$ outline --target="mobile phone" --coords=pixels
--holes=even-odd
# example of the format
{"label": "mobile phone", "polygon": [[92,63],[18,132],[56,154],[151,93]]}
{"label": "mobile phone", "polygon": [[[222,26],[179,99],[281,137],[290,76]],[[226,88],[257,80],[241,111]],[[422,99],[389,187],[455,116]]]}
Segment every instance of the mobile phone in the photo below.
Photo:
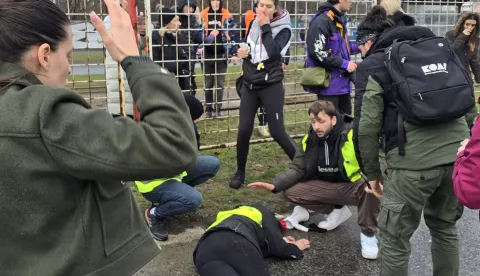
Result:
{"label": "mobile phone", "polygon": [[249,51],[250,48],[248,44],[246,43],[239,43],[239,47],[242,49]]}

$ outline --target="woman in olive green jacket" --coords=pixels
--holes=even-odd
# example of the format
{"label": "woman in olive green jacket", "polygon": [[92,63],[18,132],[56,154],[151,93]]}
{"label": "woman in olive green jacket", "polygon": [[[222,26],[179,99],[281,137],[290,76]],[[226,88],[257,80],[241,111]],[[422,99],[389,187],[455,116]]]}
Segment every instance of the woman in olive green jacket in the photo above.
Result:
{"label": "woman in olive green jacket", "polygon": [[191,119],[183,96],[174,77],[145,57],[139,57],[134,35],[128,15],[112,0],[105,0],[111,19],[110,34],[97,15],[91,14],[92,22],[100,34],[109,53],[125,69],[135,102],[141,113],[141,124],[124,117],[114,119],[107,111],[92,109],[82,96],[64,87],[70,70],[68,57],[72,51],[72,33],[69,20],[50,0],[1,0],[0,5],[0,149],[2,156],[0,163],[0,265],[1,275],[117,275],[132,275],[155,256],[159,250],[152,238],[126,181],[170,177],[185,170],[196,162],[197,148]]}

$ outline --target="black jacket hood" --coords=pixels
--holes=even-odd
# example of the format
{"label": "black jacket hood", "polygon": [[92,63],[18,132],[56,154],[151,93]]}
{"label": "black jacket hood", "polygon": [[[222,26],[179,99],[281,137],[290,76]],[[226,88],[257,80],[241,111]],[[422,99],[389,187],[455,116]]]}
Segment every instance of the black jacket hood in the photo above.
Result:
{"label": "black jacket hood", "polygon": [[326,11],[330,11],[330,10],[334,12],[335,16],[339,18],[344,16],[345,14],[337,10],[331,3],[326,2],[319,5],[319,10],[318,8],[317,12],[322,12],[322,13]]}
{"label": "black jacket hood", "polygon": [[181,0],[178,5],[178,11],[181,13],[183,13],[183,7],[187,5],[193,7],[194,12],[195,11],[197,7],[196,1],[194,0]]}
{"label": "black jacket hood", "polygon": [[415,18],[401,11],[397,11],[392,15],[388,17],[394,21],[396,26],[414,26],[416,22]]}
{"label": "black jacket hood", "polygon": [[366,56],[381,51],[390,46],[391,46],[396,39],[401,40],[417,40],[421,38],[434,37],[436,36],[431,30],[425,27],[419,26],[401,26],[397,27],[393,27],[386,30],[381,34],[372,46],[370,50],[367,52]]}

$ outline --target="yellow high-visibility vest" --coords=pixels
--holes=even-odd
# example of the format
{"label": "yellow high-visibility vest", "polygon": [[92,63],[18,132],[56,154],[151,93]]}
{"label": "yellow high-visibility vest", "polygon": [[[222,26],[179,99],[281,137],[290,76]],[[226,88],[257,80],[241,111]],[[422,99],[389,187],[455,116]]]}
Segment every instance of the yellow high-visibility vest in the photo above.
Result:
{"label": "yellow high-visibility vest", "polygon": [[169,180],[175,180],[179,182],[181,182],[184,177],[188,175],[186,171],[182,173],[181,174],[171,178],[159,179],[143,181],[135,181],[135,183],[140,193],[146,193],[151,192],[151,191],[165,182]]}
{"label": "yellow high-visibility vest", "polygon": [[257,223],[261,228],[262,226],[262,213],[257,209],[253,207],[247,206],[240,206],[240,207],[232,210],[224,211],[218,213],[217,216],[216,221],[211,225],[207,228],[207,231],[216,226],[226,219],[234,215],[237,215],[246,217],[252,220]]}
{"label": "yellow high-visibility vest", "polygon": [[[351,182],[355,182],[361,178],[361,172],[358,161],[356,157],[355,151],[353,143],[353,130],[350,130],[347,135],[347,138],[341,149],[341,153],[343,158],[343,166],[345,170],[346,175]],[[304,153],[307,147],[307,143],[309,135],[307,134],[302,140],[302,146]]]}

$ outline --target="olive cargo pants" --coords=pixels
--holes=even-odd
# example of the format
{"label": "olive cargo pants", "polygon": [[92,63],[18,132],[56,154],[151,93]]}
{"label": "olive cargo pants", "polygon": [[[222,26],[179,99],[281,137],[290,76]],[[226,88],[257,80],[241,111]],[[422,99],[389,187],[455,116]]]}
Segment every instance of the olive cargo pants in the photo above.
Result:
{"label": "olive cargo pants", "polygon": [[408,264],[411,250],[410,239],[419,225],[423,210],[425,222],[429,229],[432,237],[431,249],[433,264],[433,276],[457,276],[459,272],[459,246],[456,223],[463,213],[463,207],[459,203],[454,193],[452,177],[453,165],[439,167],[429,170],[417,171],[394,169],[387,169],[383,195],[381,201],[381,208],[378,223],[380,231],[380,256],[381,276],[408,276]]}

